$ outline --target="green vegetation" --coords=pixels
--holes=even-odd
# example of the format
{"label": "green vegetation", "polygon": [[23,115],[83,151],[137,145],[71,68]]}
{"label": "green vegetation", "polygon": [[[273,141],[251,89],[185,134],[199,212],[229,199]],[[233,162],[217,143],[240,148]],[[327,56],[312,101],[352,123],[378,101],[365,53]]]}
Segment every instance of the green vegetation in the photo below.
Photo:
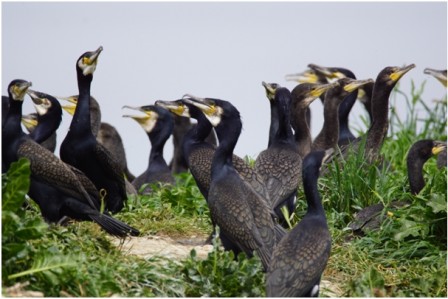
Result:
{"label": "green vegetation", "polygon": [[[382,149],[383,163],[376,165],[366,165],[361,155],[352,155],[343,166],[332,163],[327,174],[320,179],[319,184],[333,240],[332,254],[323,277],[325,284],[320,296],[334,296],[447,297],[447,170],[437,168],[435,159],[430,159],[424,167],[426,186],[418,196],[410,194],[406,165],[407,151],[416,140],[427,138],[446,140],[446,97],[429,108],[422,100],[424,86],[411,89],[411,98],[398,89],[393,93],[391,107],[403,107],[403,102],[407,103],[406,119],[400,119],[393,108],[391,112],[390,134]],[[2,178],[2,290],[19,282],[29,282],[27,289],[43,292],[45,296],[109,296],[144,297],[255,296],[265,296],[264,278],[258,258],[247,259],[242,253],[235,259],[233,254],[222,250],[217,240],[213,240],[214,247],[205,259],[200,259],[194,249],[185,259],[177,260],[160,257],[145,258],[120,251],[111,240],[97,225],[88,222],[72,223],[66,226],[47,225],[42,219],[36,205],[25,197],[29,184],[29,161],[19,160]],[[211,232],[208,207],[190,174],[177,175],[177,184],[173,187],[153,185],[154,194],[132,197],[123,212],[115,216],[142,231],[143,237],[151,235],[167,235],[173,238],[187,238],[198,235],[205,240]],[[365,207],[378,202],[383,202],[385,219],[378,230],[368,231],[364,237],[355,236],[347,228],[355,213]],[[291,219],[292,226],[296,224],[305,213],[306,207],[303,192],[299,190],[297,208]],[[409,201],[409,205],[393,210],[389,208],[392,201]]]}

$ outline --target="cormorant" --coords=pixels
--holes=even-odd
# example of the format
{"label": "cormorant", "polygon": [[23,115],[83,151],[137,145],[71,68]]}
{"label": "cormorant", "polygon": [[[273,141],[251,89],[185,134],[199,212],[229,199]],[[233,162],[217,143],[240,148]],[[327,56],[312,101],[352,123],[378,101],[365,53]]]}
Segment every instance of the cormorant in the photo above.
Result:
{"label": "cormorant", "polygon": [[[92,96],[90,96],[90,111],[92,132],[96,139],[100,143],[109,151],[112,156],[119,164],[126,177],[126,186],[128,194],[136,194],[136,192],[129,182],[134,180],[135,176],[128,169],[126,156],[124,146],[121,137],[115,127],[107,123],[101,122],[101,110],[98,101]],[[75,111],[78,99],[77,95],[67,97],[58,97],[62,100],[68,101],[68,103],[62,106],[63,109],[73,116]]]}
{"label": "cormorant", "polygon": [[[344,114],[346,111],[339,109],[340,105],[347,103],[348,100],[352,101],[352,95],[355,95],[358,88],[374,80],[357,80],[346,77],[337,80],[339,85],[327,91],[325,95],[324,108],[324,124],[319,134],[317,135],[312,144],[312,151],[319,150],[325,150],[329,148],[333,148],[342,143],[343,144],[350,142],[354,137],[348,129],[348,123],[339,121],[341,116],[347,118],[349,114]],[[341,132],[340,127],[344,123],[345,128],[344,137],[342,140],[340,137]]]}
{"label": "cormorant", "polygon": [[[174,123],[173,118],[170,112],[160,107],[152,105],[147,106],[135,107],[124,106],[124,107],[144,112],[144,116],[123,115],[123,117],[129,117],[137,121],[147,134],[151,144],[151,148],[148,165],[147,169],[132,182],[135,188],[139,191],[144,184],[153,184],[159,182],[174,185],[175,181],[170,169],[167,164],[163,156],[163,151],[165,144],[172,132]],[[140,192],[145,193],[150,193],[152,190],[150,185],[148,185]]]}
{"label": "cormorant", "polygon": [[[200,191],[208,204],[208,197],[211,179],[211,168],[213,156],[216,150],[216,146],[206,141],[208,136],[210,136],[210,131],[213,131],[213,127],[210,122],[201,111],[200,109],[184,100],[177,100],[175,101],[156,101],[155,104],[169,110],[176,115],[195,119],[198,122],[185,134],[182,145],[183,153],[187,160],[188,166],[193,177]],[[259,178],[256,172],[241,158],[233,154],[232,159],[233,164],[236,170],[246,182],[248,182],[260,195],[264,196],[267,192],[262,184],[261,178]],[[225,250],[233,250],[235,258],[241,250],[233,243],[226,237],[225,232],[220,231],[220,239]],[[279,228],[276,231],[279,240],[286,233]],[[214,230],[215,224],[213,218],[211,218]]]}
{"label": "cormorant", "polygon": [[[105,214],[99,213],[100,203],[98,191],[82,172],[64,163],[52,153],[38,144],[22,131],[20,124],[23,100],[27,90],[32,83],[22,80],[14,80],[9,84],[8,89],[10,101],[10,108],[4,125],[2,129],[2,159],[7,171],[11,163],[21,158],[29,159],[31,174],[28,195],[39,205],[42,215],[46,221],[57,223],[67,216],[79,220],[88,220],[96,222],[107,232],[112,235],[123,237],[129,234],[138,235],[139,231],[126,224]],[[44,127],[48,125],[49,118],[44,118],[39,125]]]}
{"label": "cormorant", "polygon": [[308,83],[303,83],[296,86],[291,92],[292,96],[291,117],[291,125],[295,132],[295,140],[298,147],[299,154],[304,158],[311,150],[312,140],[309,128],[305,120],[306,109],[314,100],[322,95],[328,90],[339,84],[336,82],[330,84]]}
{"label": "cormorant", "polygon": [[[21,121],[22,123],[25,127],[29,134],[32,134],[37,126],[38,126],[38,114],[36,113],[29,113],[31,114],[24,115],[22,116]],[[56,138],[57,136],[56,132],[54,132],[51,136],[39,144],[53,153],[55,152],[57,142]]]}
{"label": "cormorant", "polygon": [[[174,119],[174,126],[172,135],[173,137],[173,157],[169,164],[169,166],[173,173],[179,173],[188,171],[188,165],[187,158],[183,154],[182,145],[185,134],[195,125],[190,123],[190,117],[183,117],[173,113]],[[210,130],[210,132],[205,141],[213,145],[217,146],[217,141],[216,136],[214,130]]]}
{"label": "cormorant", "polygon": [[389,102],[389,97],[395,85],[402,76],[416,66],[412,64],[404,67],[386,67],[378,74],[373,88],[372,101],[372,115],[373,119],[370,127],[366,135],[359,137],[351,142],[351,143],[341,147],[340,154],[345,156],[349,153],[351,149],[356,152],[359,148],[360,144],[364,143],[363,140],[365,140],[365,145],[364,154],[365,160],[369,163],[378,160],[381,148],[388,131],[389,122],[388,118]]}
{"label": "cormorant", "polygon": [[436,141],[428,139],[420,140],[414,143],[411,147],[408,154],[407,159],[407,163],[408,175],[411,193],[415,195],[419,193],[424,188],[425,184],[423,173],[423,166],[429,158],[440,153],[445,150],[447,146],[445,142]]}
{"label": "cormorant", "polygon": [[[96,137],[100,129],[101,121],[101,115],[102,117],[100,106],[97,100],[92,96],[90,96],[90,109],[89,107],[90,115],[90,123],[92,134]],[[74,95],[67,97],[56,97],[67,102],[65,105],[61,105],[63,109],[73,117],[76,110],[78,99],[78,95]]]}
{"label": "cormorant", "polygon": [[372,82],[367,84],[363,86],[358,89],[358,96],[357,100],[359,100],[363,105],[368,114],[369,118],[369,122],[371,123],[373,119],[371,105],[372,107],[372,96],[374,84],[376,82]]}
{"label": "cormorant", "polygon": [[172,134],[173,138],[173,156],[169,164],[169,167],[174,174],[180,173],[188,171],[188,161],[187,163],[186,158],[182,153],[182,141],[186,133],[191,129],[192,125],[189,118],[187,118],[174,114],[173,115],[174,125]]}
{"label": "cormorant", "polygon": [[[60,104],[56,98],[50,95],[40,92],[28,89],[27,94],[31,97],[37,112],[36,114],[31,114],[31,119],[35,115],[37,120],[26,122],[27,117],[22,117],[22,122],[30,133],[30,137],[36,142],[54,153],[56,146],[56,131],[59,127],[62,120],[62,109]],[[43,123],[46,125],[39,125],[39,123]]]}
{"label": "cormorant", "polygon": [[434,77],[446,87],[447,87],[447,70],[437,70],[429,68],[425,68],[424,71],[425,74],[428,74],[433,76]]}
{"label": "cormorant", "polygon": [[208,98],[200,99],[185,99],[200,108],[214,127],[218,137],[219,145],[214,154],[211,169],[211,182],[208,197],[208,203],[211,215],[214,221],[232,242],[236,244],[249,256],[256,251],[262,262],[265,271],[269,264],[271,255],[276,243],[275,225],[272,216],[272,210],[265,201],[250,185],[245,182],[234,168],[232,160],[233,151],[241,132],[242,126],[239,112],[229,101]]}
{"label": "cormorant", "polygon": [[290,122],[291,94],[289,90],[274,83],[270,84],[262,82],[262,84],[266,90],[267,97],[270,101],[271,117],[271,122],[269,134],[269,144],[267,149],[263,151],[257,156],[254,167],[256,172],[260,175],[269,193],[270,203],[282,225],[288,224],[281,210],[282,206],[286,205],[290,215],[294,212],[295,208],[296,195],[298,187],[301,182],[301,175],[302,159],[297,149]]}
{"label": "cormorant", "polygon": [[[339,106],[338,110],[339,128],[339,137],[337,141],[338,145],[343,145],[351,142],[356,138],[349,128],[349,115],[354,104],[355,104],[358,94],[358,90],[356,89],[348,94],[347,94]],[[315,64],[309,64],[308,67],[309,67],[322,77],[322,75],[325,79],[319,83],[327,83],[327,81],[339,80],[343,78],[348,78],[356,80],[356,77],[353,72],[347,69],[338,67],[325,67],[319,66]],[[324,104],[324,110],[325,108],[325,101]]]}
{"label": "cormorant", "polygon": [[8,96],[2,96],[2,127],[4,123],[6,119],[6,118],[9,108],[9,100]]}
{"label": "cormorant", "polygon": [[98,133],[96,137],[97,141],[109,150],[111,154],[119,164],[125,175],[128,181],[132,181],[136,178],[129,170],[127,164],[126,155],[123,143],[120,135],[114,126],[110,124],[105,122],[101,122],[100,127]]}
{"label": "cormorant", "polygon": [[96,51],[83,53],[76,63],[77,78],[78,84],[79,94],[75,112],[68,132],[60,148],[60,156],[63,161],[75,167],[84,172],[97,188],[105,194],[105,205],[107,210],[113,213],[119,212],[123,208],[124,203],[127,199],[126,188],[124,176],[117,161],[113,158],[108,150],[98,142],[92,132],[90,114],[90,88],[99,55],[104,48],[100,47]]}
{"label": "cormorant", "polygon": [[[413,195],[417,195],[424,188],[425,183],[423,175],[423,166],[430,157],[441,154],[446,148],[446,142],[443,142],[426,139],[415,142],[410,148],[407,157],[407,170],[410,188],[410,190]],[[386,216],[382,212],[384,208],[383,203],[378,203],[367,207],[357,212],[353,219],[348,226],[354,233],[362,235],[368,230],[373,230],[378,229]],[[410,203],[406,201],[393,201],[388,205],[388,209],[394,210],[409,205]]]}
{"label": "cormorant", "polygon": [[320,167],[323,161],[333,149],[325,151],[313,151],[304,158],[302,171],[303,185],[308,207],[306,214],[302,219],[277,245],[272,255],[271,260],[266,277],[266,293],[268,297],[317,297],[319,293],[319,287],[322,274],[325,268],[330,255],[331,247],[331,237],[326,220],[325,211],[323,207],[317,186]]}

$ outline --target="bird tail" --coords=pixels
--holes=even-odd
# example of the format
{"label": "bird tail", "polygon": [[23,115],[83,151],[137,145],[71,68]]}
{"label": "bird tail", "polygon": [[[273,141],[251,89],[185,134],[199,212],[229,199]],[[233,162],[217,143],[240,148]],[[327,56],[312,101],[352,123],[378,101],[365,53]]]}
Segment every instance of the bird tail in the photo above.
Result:
{"label": "bird tail", "polygon": [[258,255],[261,260],[263,267],[263,271],[266,272],[269,266],[271,260],[271,256],[272,252],[270,252],[266,246],[264,246],[256,249],[256,251]]}
{"label": "bird tail", "polygon": [[111,235],[118,237],[125,237],[130,235],[133,236],[137,236],[141,233],[136,229],[121,221],[106,214],[94,213],[89,215],[90,219],[102,227],[105,231]]}
{"label": "bird tail", "polygon": [[274,226],[274,230],[276,242],[277,245],[284,236],[287,232],[280,224],[275,224]]}

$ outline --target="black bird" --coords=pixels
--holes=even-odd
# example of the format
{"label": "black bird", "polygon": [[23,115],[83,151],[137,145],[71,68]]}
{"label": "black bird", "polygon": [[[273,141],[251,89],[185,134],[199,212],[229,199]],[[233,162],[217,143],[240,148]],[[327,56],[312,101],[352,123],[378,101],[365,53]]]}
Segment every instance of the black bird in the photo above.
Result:
{"label": "black bird", "polygon": [[[358,90],[356,89],[348,94],[339,106],[338,110],[339,128],[339,134],[338,145],[346,144],[350,142],[356,138],[349,128],[349,115],[353,106],[355,103],[358,96]],[[325,78],[327,78],[319,83],[327,83],[328,80],[338,80],[344,78],[350,78],[356,80],[356,77],[353,72],[347,69],[339,67],[325,67],[319,66],[315,64],[310,64],[307,66]],[[324,105],[325,108],[325,102]]]}
{"label": "black bird", "polygon": [[217,99],[206,98],[201,100],[197,99],[184,99],[199,107],[214,127],[218,137],[219,145],[214,154],[211,169],[211,182],[208,197],[208,203],[213,220],[233,243],[238,245],[240,249],[250,256],[256,251],[261,260],[265,271],[270,261],[270,257],[276,243],[275,226],[272,216],[273,212],[264,199],[248,184],[244,181],[235,169],[232,160],[233,151],[241,132],[242,126],[239,112],[230,102]]}
{"label": "black bird", "polygon": [[[216,145],[209,143],[207,136],[210,136],[210,131],[214,131],[212,125],[199,108],[183,100],[177,100],[175,101],[157,101],[155,104],[165,108],[177,115],[194,119],[198,122],[185,134],[182,146],[183,154],[187,159],[187,164],[194,179],[201,193],[208,204],[208,197],[211,179],[211,168],[213,156],[216,150]],[[242,177],[247,182],[263,197],[267,192],[262,184],[261,178],[257,174],[243,159],[234,154],[231,159],[236,170]],[[221,231],[219,236],[225,250],[233,250],[235,258],[241,250]],[[280,239],[286,233],[281,228],[276,227],[277,238]],[[212,224],[214,228],[216,226],[212,217]]]}
{"label": "black bird", "polygon": [[[300,84],[305,83],[325,83],[325,77],[313,71],[313,70],[308,69],[301,73],[289,74],[285,75],[285,80],[288,81],[294,81]],[[308,127],[311,128],[311,108],[307,107],[305,116]],[[323,101],[322,97],[321,100]]]}
{"label": "black bird", "polygon": [[188,171],[188,163],[185,156],[183,155],[182,146],[182,142],[184,137],[190,129],[191,129],[192,125],[189,118],[184,117],[174,114],[173,115],[174,125],[172,134],[173,138],[173,156],[169,164],[171,171],[176,174]]}
{"label": "black bird", "polygon": [[7,96],[2,96],[2,127],[4,123],[6,119],[6,118],[9,108],[9,97]]}
{"label": "black bird", "polygon": [[[410,148],[407,157],[407,168],[410,190],[413,195],[417,195],[424,188],[425,184],[423,173],[423,166],[432,156],[439,155],[444,151],[446,151],[446,142],[443,142],[426,139],[415,142]],[[352,230],[355,234],[362,235],[368,230],[374,230],[379,228],[386,216],[383,212],[384,208],[383,203],[378,203],[365,208],[356,213],[353,220],[349,223],[348,228]],[[409,205],[411,202],[403,201],[393,201],[388,206],[388,210],[394,211],[393,210]]]}
{"label": "black bird", "polygon": [[309,128],[305,120],[306,116],[306,109],[312,102],[323,94],[328,90],[336,86],[339,83],[335,82],[330,84],[308,83],[303,83],[296,86],[291,92],[292,96],[291,117],[291,125],[295,133],[294,137],[300,154],[303,159],[311,150],[312,140]]}
{"label": "black bird", "polygon": [[[37,126],[38,126],[38,114],[36,113],[29,113],[31,114],[23,115],[21,120],[23,125],[24,125],[29,134],[32,134]],[[57,143],[57,139],[56,141],[57,135],[55,131],[50,137],[43,141],[39,143],[39,144],[53,153],[54,153]]]}
{"label": "black bird", "polygon": [[255,170],[261,177],[269,193],[270,203],[281,223],[285,226],[287,222],[281,210],[282,206],[286,205],[289,215],[293,213],[295,209],[296,193],[301,180],[302,157],[299,155],[290,123],[291,93],[287,88],[280,87],[277,83],[270,84],[263,82],[262,83],[266,90],[267,97],[270,101],[271,113],[271,122],[269,136],[269,146],[257,156],[255,163]]}
{"label": "black bird", "polygon": [[272,255],[271,260],[266,277],[266,293],[268,297],[317,297],[319,293],[319,287],[322,274],[325,268],[330,255],[331,247],[331,236],[327,224],[324,207],[323,208],[317,185],[319,174],[319,169],[323,161],[333,149],[325,151],[314,151],[307,155],[303,161],[302,177],[304,190],[308,206],[307,212],[300,222],[279,242]]}
{"label": "black bird", "polygon": [[387,135],[389,123],[388,115],[389,105],[389,97],[395,85],[402,76],[416,66],[412,64],[404,67],[386,67],[379,73],[375,81],[372,97],[372,122],[370,128],[364,136],[361,136],[354,140],[349,144],[342,146],[340,152],[330,159],[332,159],[340,154],[345,157],[350,152],[357,152],[362,143],[364,146],[364,155],[365,159],[368,163],[372,163],[380,158],[380,152],[383,142]]}
{"label": "black bird", "polygon": [[136,107],[123,106],[124,107],[144,112],[144,116],[138,116],[124,115],[124,117],[130,117],[139,123],[146,133],[151,143],[151,149],[147,169],[132,182],[132,183],[137,190],[141,189],[143,185],[148,184],[141,192],[144,193],[150,193],[152,190],[150,184],[161,183],[174,185],[175,181],[170,169],[167,164],[163,156],[163,151],[165,144],[172,132],[174,123],[173,122],[173,118],[170,112],[160,107],[152,105]]}
{"label": "black bird", "polygon": [[[4,125],[2,129],[2,159],[7,170],[12,162],[16,161],[20,158],[25,158],[29,160],[31,169],[30,186],[28,194],[40,207],[42,215],[46,221],[58,223],[67,216],[79,220],[88,220],[96,222],[107,232],[112,235],[121,237],[140,234],[137,230],[118,220],[99,212],[100,202],[98,191],[90,180],[80,171],[64,163],[52,153],[38,144],[22,131],[20,124],[24,96],[31,83],[23,80],[14,80],[9,84],[8,89],[10,101],[10,108]],[[38,126],[47,126],[48,118],[44,119]]]}
{"label": "black bird", "polygon": [[[184,156],[182,147],[183,141],[184,136],[189,132],[194,125],[191,122],[189,117],[180,116],[174,113],[174,126],[172,135],[173,137],[173,157],[169,164],[170,168],[173,173],[179,173],[188,171],[188,165],[187,158]],[[217,142],[216,136],[214,130],[210,130],[209,135],[205,138],[206,142],[216,146]]]}
{"label": "black bird", "polygon": [[408,154],[407,159],[407,165],[410,188],[411,193],[415,195],[419,193],[423,189],[425,185],[425,181],[423,175],[423,166],[430,157],[437,155],[446,150],[446,142],[435,141],[428,139],[424,140],[420,140],[414,143],[411,147]]}
{"label": "black bird", "polygon": [[[28,89],[27,94],[31,97],[37,112],[36,114],[30,114],[31,118],[24,116],[22,117],[22,121],[29,132],[32,139],[36,142],[54,153],[56,146],[56,141],[57,135],[56,131],[59,127],[62,120],[62,109],[60,104],[56,98],[50,95],[40,92]],[[44,125],[39,125],[39,123],[44,123]],[[36,119],[32,120],[35,115]]]}
{"label": "black bird", "polygon": [[77,77],[79,93],[76,109],[71,122],[70,128],[60,148],[60,156],[63,161],[75,167],[84,172],[97,188],[105,194],[105,205],[107,210],[113,213],[119,212],[124,206],[124,203],[127,199],[126,189],[124,176],[117,161],[113,158],[108,150],[98,142],[92,132],[90,114],[90,88],[97,62],[98,56],[104,48],[100,47],[95,51],[82,54],[76,63]]}
{"label": "black bird", "polygon": [[[121,137],[115,127],[107,123],[101,122],[101,118],[102,116],[100,106],[97,100],[92,96],[90,96],[90,113],[92,133],[96,137],[97,141],[103,145],[108,150],[112,156],[119,164],[121,171],[126,175],[126,185],[128,192],[126,193],[136,193],[129,181],[133,181],[135,177],[128,168],[124,146]],[[66,97],[58,97],[58,99],[67,101],[68,103],[62,106],[63,109],[73,116],[75,112],[78,99],[77,95]]]}
{"label": "black bird", "polygon": [[446,88],[447,86],[447,70],[437,70],[429,68],[425,68],[424,71],[425,74],[427,74],[431,75],[444,85]]}
{"label": "black bird", "polygon": [[126,181],[134,181],[135,177],[128,168],[125,149],[120,135],[114,126],[110,124],[105,122],[101,122],[96,138],[98,142],[108,149],[111,154],[114,158],[119,164],[126,177]]}
{"label": "black bird", "polygon": [[371,105],[372,107],[372,96],[374,84],[376,82],[372,82],[367,84],[363,86],[358,89],[358,96],[357,100],[359,100],[363,105],[368,114],[369,117],[368,121],[371,123],[373,119]]}
{"label": "black bird", "polygon": [[[346,121],[341,122],[340,117],[348,117],[345,110],[340,110],[340,105],[345,105],[348,100],[352,101],[352,95],[357,94],[357,89],[362,86],[373,81],[373,80],[357,80],[345,77],[337,80],[338,85],[328,90],[325,95],[324,108],[324,124],[319,134],[317,135],[312,144],[312,151],[319,150],[325,150],[329,148],[333,148],[341,144],[346,144],[355,138],[348,129],[348,122]],[[339,134],[343,134],[345,137],[341,139]],[[341,124],[344,128],[343,130]]]}
{"label": "black bird", "polygon": [[[92,96],[90,96],[90,109],[89,107],[90,115],[90,124],[92,132],[95,137],[97,136],[100,129],[101,123],[101,118],[102,116],[100,106],[97,100]],[[56,97],[67,102],[65,105],[61,105],[63,109],[72,116],[74,116],[76,109],[78,101],[78,95],[75,95],[67,97]]]}

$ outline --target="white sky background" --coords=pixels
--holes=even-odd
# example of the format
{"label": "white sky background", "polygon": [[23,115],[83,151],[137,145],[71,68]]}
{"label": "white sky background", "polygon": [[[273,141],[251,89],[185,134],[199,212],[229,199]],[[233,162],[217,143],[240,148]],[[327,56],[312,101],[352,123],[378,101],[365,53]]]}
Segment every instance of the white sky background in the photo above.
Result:
{"label": "white sky background", "polygon": [[[102,111],[102,120],[116,127],[124,142],[129,168],[135,176],[141,173],[147,168],[150,146],[149,140],[137,122],[121,116],[132,111],[120,109],[124,105],[138,106],[152,104],[158,99],[176,100],[186,93],[230,100],[242,114],[243,130],[235,150],[238,155],[256,157],[267,145],[270,117],[269,104],[260,81],[275,82],[291,89],[297,84],[285,80],[284,75],[304,71],[309,63],[327,66],[337,66],[351,69],[359,79],[375,78],[383,67],[414,63],[418,66],[400,80],[400,88],[409,95],[412,79],[417,86],[426,81],[423,97],[432,106],[431,100],[442,98],[447,92],[437,80],[423,73],[424,68],[446,69],[447,65],[447,2],[441,2],[369,2],[220,2],[133,2],[77,2],[73,3],[55,2],[2,2],[2,94],[6,95],[8,82],[17,78],[33,81],[32,89],[59,96],[77,95],[75,62],[82,53],[104,47],[93,80],[91,93],[99,101]],[[316,136],[323,124],[321,101],[312,103],[312,135]],[[359,117],[366,114],[358,102],[352,111],[350,118],[352,127],[364,128]],[[58,132],[58,145],[62,142],[72,119],[64,112],[63,121]],[[169,139],[164,151],[167,162],[171,160],[173,147]],[[35,111],[28,96],[24,105],[24,115]]]}

